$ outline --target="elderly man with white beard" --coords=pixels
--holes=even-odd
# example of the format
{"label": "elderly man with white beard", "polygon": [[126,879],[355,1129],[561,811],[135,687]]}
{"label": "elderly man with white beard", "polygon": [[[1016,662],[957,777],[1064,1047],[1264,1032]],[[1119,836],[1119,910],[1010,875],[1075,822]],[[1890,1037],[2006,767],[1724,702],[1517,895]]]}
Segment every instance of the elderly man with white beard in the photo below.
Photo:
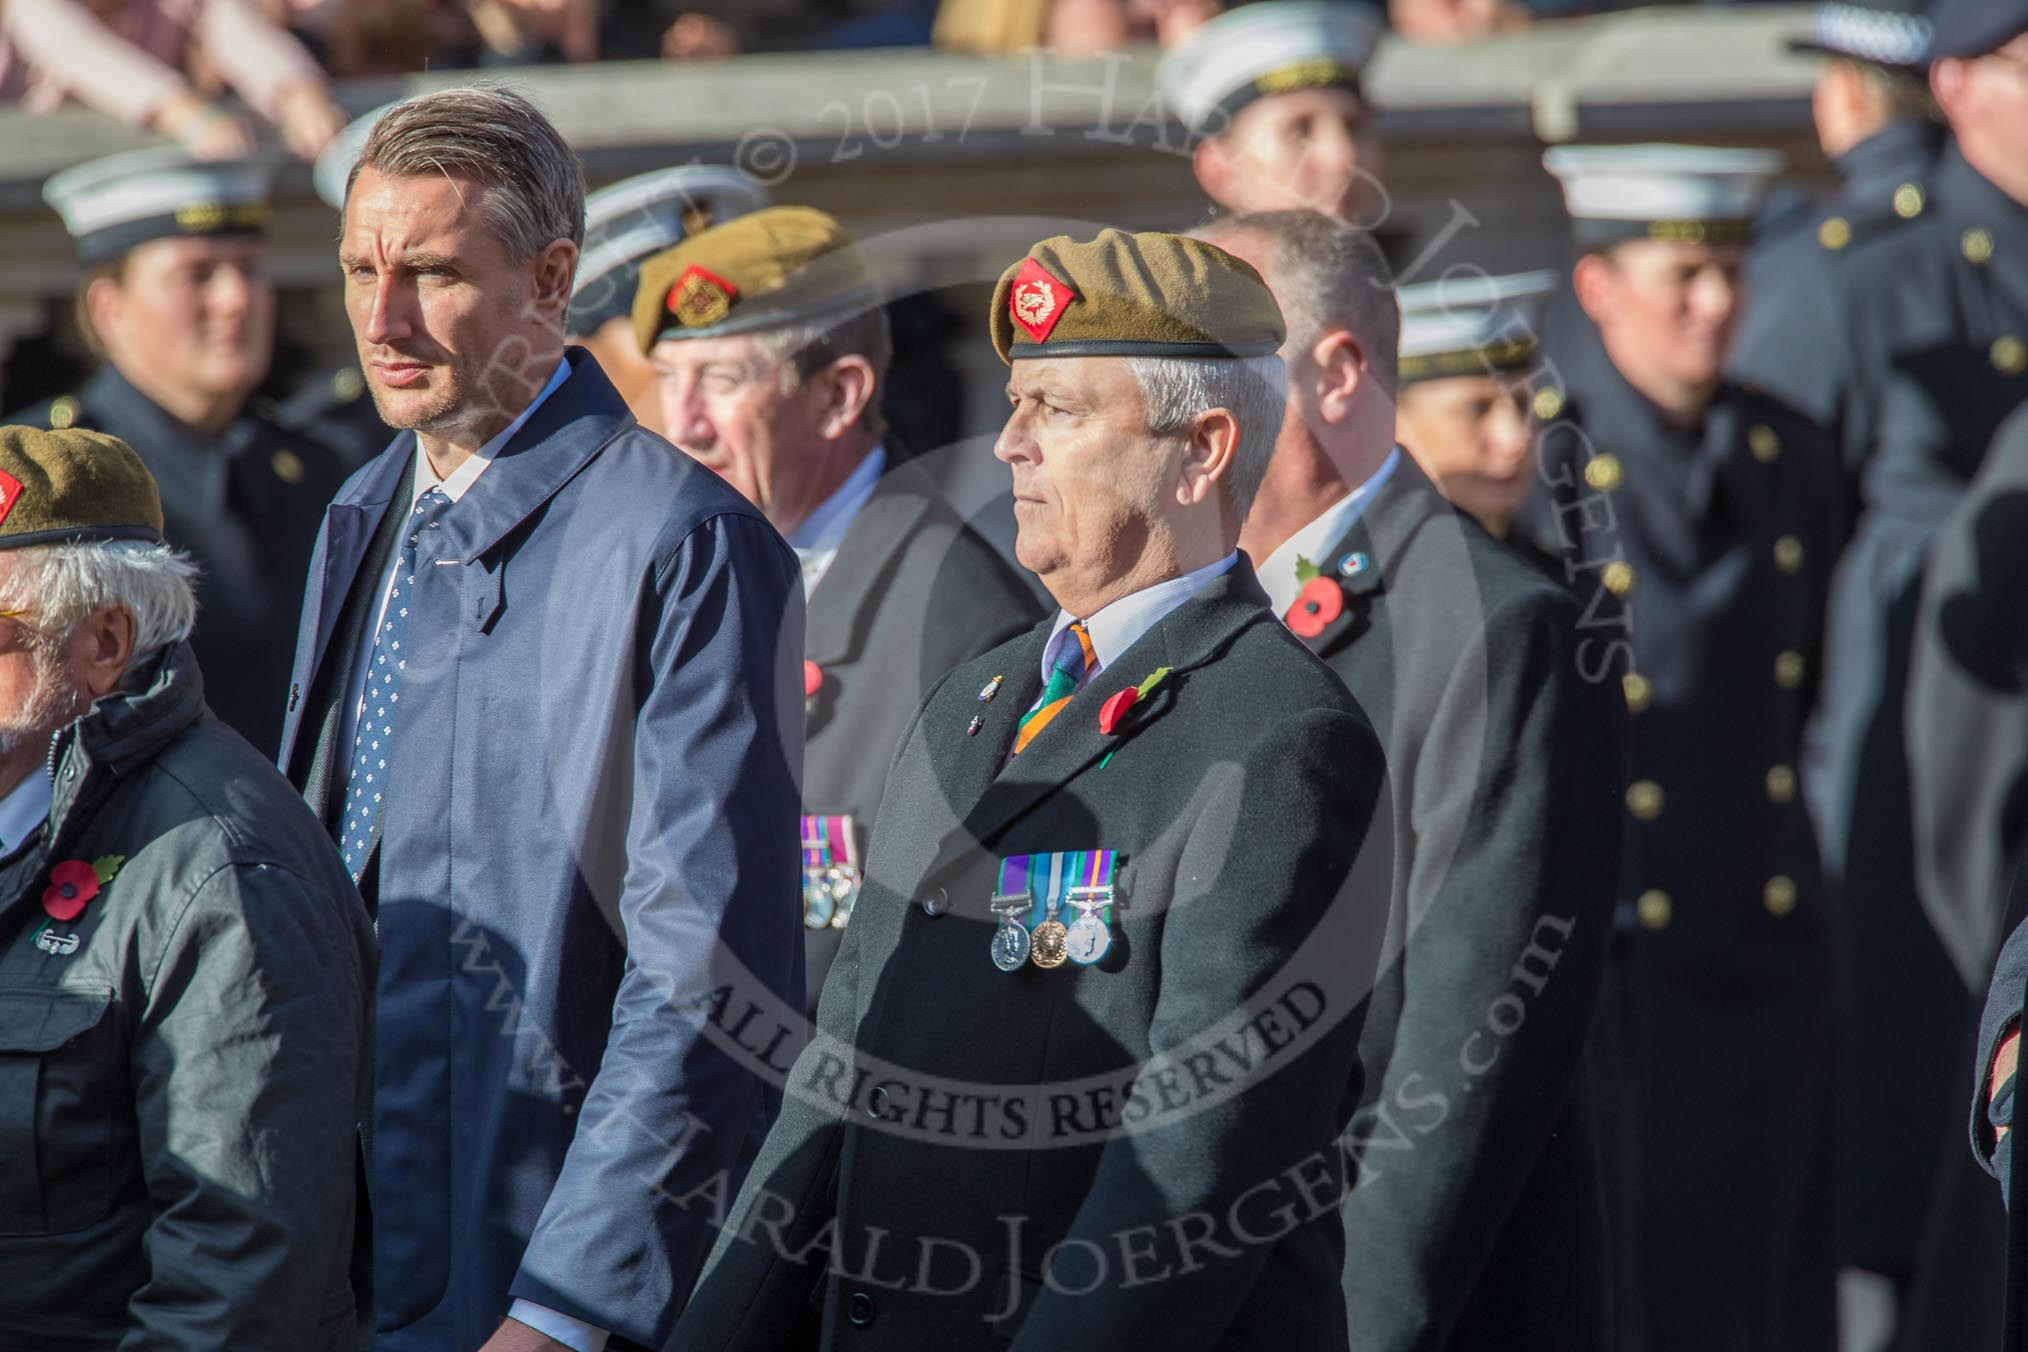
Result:
{"label": "elderly man with white beard", "polygon": [[368,1057],[372,938],[363,905],[316,820],[262,755],[209,712],[188,638],[195,617],[194,565],[162,541],[162,509],[154,480],[130,446],[100,432],[0,428],[0,1153],[0,1325],[8,1345],[45,1349],[283,1347],[324,1350],[357,1346],[350,1269],[355,1212],[355,1163]]}

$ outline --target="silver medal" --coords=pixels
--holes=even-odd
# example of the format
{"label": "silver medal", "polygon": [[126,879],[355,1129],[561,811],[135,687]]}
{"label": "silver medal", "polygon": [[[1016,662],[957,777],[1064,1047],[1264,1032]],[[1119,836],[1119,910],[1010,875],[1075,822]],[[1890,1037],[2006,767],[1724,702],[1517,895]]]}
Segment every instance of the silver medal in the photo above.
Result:
{"label": "silver medal", "polygon": [[1069,928],[1066,941],[1068,955],[1072,961],[1082,965],[1089,965],[1100,961],[1109,949],[1111,941],[1109,928],[1093,911],[1085,911]]}
{"label": "silver medal", "polygon": [[1010,920],[1001,924],[996,930],[992,944],[992,960],[1001,971],[1011,972],[1020,969],[1030,956],[1031,944],[1029,932],[1021,925]]}

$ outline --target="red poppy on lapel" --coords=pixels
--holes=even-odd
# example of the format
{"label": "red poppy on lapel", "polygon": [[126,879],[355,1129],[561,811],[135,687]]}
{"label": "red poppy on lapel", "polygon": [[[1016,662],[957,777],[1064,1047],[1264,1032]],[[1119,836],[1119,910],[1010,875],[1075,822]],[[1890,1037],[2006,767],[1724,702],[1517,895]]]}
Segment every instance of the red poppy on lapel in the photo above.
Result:
{"label": "red poppy on lapel", "polygon": [[1326,576],[1319,576],[1308,581],[1284,618],[1293,633],[1305,638],[1315,638],[1343,612],[1343,594],[1337,580]]}
{"label": "red poppy on lapel", "polygon": [[1139,689],[1131,686],[1117,692],[1104,703],[1099,714],[1099,729],[1102,735],[1112,735],[1139,698]]}
{"label": "red poppy on lapel", "polygon": [[804,691],[806,698],[813,698],[821,688],[824,677],[822,670],[815,662],[806,659],[803,664]]}
{"label": "red poppy on lapel", "polygon": [[81,860],[68,860],[56,864],[51,870],[49,884],[42,895],[42,906],[52,918],[62,921],[73,920],[98,893],[101,885],[98,873],[91,864]]}

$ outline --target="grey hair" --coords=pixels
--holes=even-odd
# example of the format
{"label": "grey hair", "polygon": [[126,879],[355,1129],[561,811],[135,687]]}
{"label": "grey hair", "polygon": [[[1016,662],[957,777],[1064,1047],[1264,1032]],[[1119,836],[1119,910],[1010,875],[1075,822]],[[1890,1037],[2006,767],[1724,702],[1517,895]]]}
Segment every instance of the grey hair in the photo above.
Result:
{"label": "grey hair", "polygon": [[841,318],[785,325],[755,332],[754,337],[761,350],[782,369],[785,390],[792,390],[831,363],[850,354],[865,357],[873,371],[875,388],[859,420],[860,429],[878,439],[887,429],[881,406],[893,353],[889,320],[884,307],[876,306]]}
{"label": "grey hair", "polygon": [[1266,244],[1267,279],[1281,305],[1288,330],[1284,352],[1307,352],[1328,332],[1342,329],[1357,339],[1364,351],[1368,370],[1381,390],[1392,396],[1398,388],[1400,317],[1391,267],[1369,232],[1342,219],[1311,210],[1288,210],[1225,215],[1193,230],[1192,234],[1215,244],[1248,234]]}
{"label": "grey hair", "polygon": [[1232,413],[1240,428],[1227,485],[1230,500],[1239,520],[1243,522],[1265,477],[1281,428],[1286,400],[1286,370],[1282,358],[1272,354],[1254,358],[1200,359],[1163,357],[1132,357],[1125,360],[1140,389],[1150,432],[1158,436],[1179,436],[1200,413],[1221,407]]}
{"label": "grey hair", "polygon": [[521,94],[504,86],[482,83],[427,92],[394,105],[374,126],[347,180],[347,194],[365,167],[397,178],[437,174],[470,179],[486,188],[480,208],[494,234],[517,261],[529,259],[556,240],[564,238],[581,247],[585,224],[585,183],[581,163],[555,127]]}
{"label": "grey hair", "polygon": [[0,588],[0,607],[32,611],[32,628],[49,641],[66,636],[90,614],[107,604],[124,608],[136,622],[135,650],[129,666],[138,666],[166,648],[188,639],[196,619],[195,586],[199,570],[187,554],[170,546],[136,541],[113,541],[29,546],[13,552],[14,564]]}

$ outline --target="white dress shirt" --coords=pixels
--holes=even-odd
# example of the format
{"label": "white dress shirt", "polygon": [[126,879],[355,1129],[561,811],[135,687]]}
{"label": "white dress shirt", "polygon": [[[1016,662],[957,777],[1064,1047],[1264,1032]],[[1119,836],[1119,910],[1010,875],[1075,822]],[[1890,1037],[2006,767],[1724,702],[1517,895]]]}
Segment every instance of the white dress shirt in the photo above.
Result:
{"label": "white dress shirt", "polygon": [[1260,564],[1258,575],[1277,617],[1285,617],[1299,596],[1305,582],[1297,576],[1298,559],[1302,557],[1328,573],[1332,563],[1320,557],[1322,552],[1337,543],[1396,469],[1403,451],[1398,445],[1368,479],[1288,539]]}
{"label": "white dress shirt", "polygon": [[[570,374],[569,362],[562,359],[546,385],[514,421],[465,460],[448,478],[439,478],[420,445],[415,449],[416,465],[411,494],[404,518],[413,513],[422,496],[433,488],[440,488],[453,503],[463,496],[511,438]],[[348,775],[354,759],[353,746],[359,714],[363,711],[374,640],[384,618],[389,594],[393,590],[400,552],[398,547],[390,556],[380,587],[380,599],[350,677],[336,744],[342,751]]]}
{"label": "white dress shirt", "polygon": [[[1233,567],[1238,557],[1236,551],[1209,565],[1152,585],[1111,602],[1083,622],[1097,661],[1084,677],[1086,683],[1125,652],[1150,629],[1212,581]],[[1053,664],[1063,644],[1077,641],[1067,630],[1076,617],[1060,610],[1041,660],[1042,681],[1046,687]],[[1033,706],[1041,704],[1039,694]]]}
{"label": "white dress shirt", "polygon": [[844,537],[858,514],[873,493],[886,464],[884,447],[876,446],[833,493],[787,536],[787,542],[799,557],[806,602],[810,598],[833,562]]}
{"label": "white dress shirt", "polygon": [[36,767],[21,783],[0,799],[0,856],[10,854],[39,830],[47,818],[52,805],[53,789],[46,764]]}

